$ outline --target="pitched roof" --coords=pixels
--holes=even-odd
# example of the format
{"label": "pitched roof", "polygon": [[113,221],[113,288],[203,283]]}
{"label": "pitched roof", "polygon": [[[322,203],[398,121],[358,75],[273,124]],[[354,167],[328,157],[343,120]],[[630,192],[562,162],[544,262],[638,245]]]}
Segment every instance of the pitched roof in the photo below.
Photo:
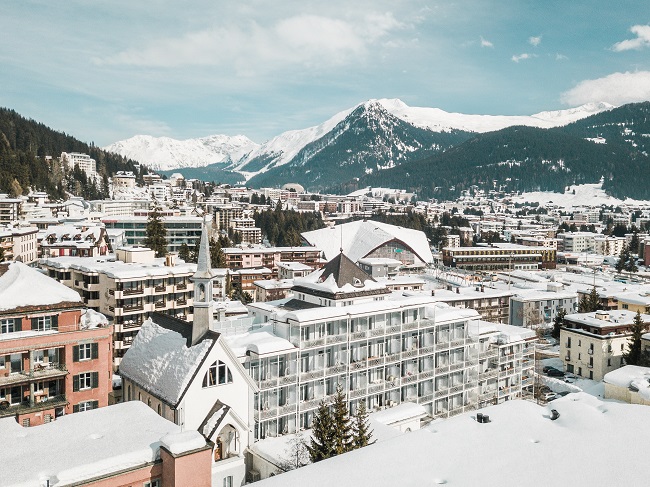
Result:
{"label": "pitched roof", "polygon": [[366,280],[370,280],[376,282],[374,278],[352,262],[344,253],[341,252],[325,265],[319,281],[325,281],[331,274],[340,289],[346,284],[350,284],[356,287],[362,286]]}
{"label": "pitched roof", "polygon": [[425,263],[432,262],[433,258],[429,244],[424,232],[375,221],[355,221],[331,227],[302,233],[302,237],[310,244],[322,250],[326,259],[331,259],[343,248],[344,253],[354,262],[361,258],[366,257],[379,247],[393,241],[410,250]]}
{"label": "pitched roof", "polygon": [[120,374],[127,379],[131,380],[150,393],[175,407],[178,403],[199,368],[209,354],[219,335],[213,332],[196,345],[188,347],[186,337],[179,332],[159,325],[150,318],[143,323],[131,346],[123,358],[120,365]]}

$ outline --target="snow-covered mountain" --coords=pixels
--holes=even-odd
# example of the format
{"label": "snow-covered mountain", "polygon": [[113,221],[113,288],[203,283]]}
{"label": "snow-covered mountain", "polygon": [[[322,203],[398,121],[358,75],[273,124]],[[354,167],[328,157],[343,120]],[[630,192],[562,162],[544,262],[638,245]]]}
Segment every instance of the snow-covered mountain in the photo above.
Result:
{"label": "snow-covered mountain", "polygon": [[128,139],[114,143],[104,148],[105,150],[119,154],[144,164],[156,171],[193,167],[203,167],[214,163],[236,164],[259,145],[242,135],[235,136],[217,135],[194,139],[180,140],[167,137],[154,137],[146,135],[137,135]]}
{"label": "snow-covered mountain", "polygon": [[527,116],[475,115],[456,113],[452,113],[436,108],[410,107],[398,99],[382,99],[377,101],[384,106],[386,110],[397,117],[414,125],[436,131],[462,130],[472,132],[482,133],[500,130],[507,127],[519,125],[541,128],[549,128],[566,125],[591,115],[615,108],[614,106],[603,102],[586,104],[579,107],[556,111],[546,111]]}
{"label": "snow-covered mountain", "polygon": [[566,110],[542,112],[528,116],[471,115],[458,113],[450,113],[437,108],[411,107],[398,99],[382,99],[368,101],[340,112],[321,124],[304,129],[287,131],[260,145],[241,135],[232,137],[220,135],[180,141],[166,137],[158,138],[140,135],[112,144],[104,149],[138,161],[156,170],[166,170],[191,167],[202,167],[216,163],[228,163],[228,169],[242,173],[247,179],[295,161],[296,157],[301,157],[300,165],[306,164],[304,149],[311,144],[328,139],[335,139],[339,136],[331,133],[351,114],[361,109],[380,106],[384,110],[369,110],[373,113],[387,113],[413,127],[436,133],[445,133],[457,131],[483,133],[502,129],[510,126],[519,125],[543,128],[562,126],[615,107],[605,103],[593,103]]}

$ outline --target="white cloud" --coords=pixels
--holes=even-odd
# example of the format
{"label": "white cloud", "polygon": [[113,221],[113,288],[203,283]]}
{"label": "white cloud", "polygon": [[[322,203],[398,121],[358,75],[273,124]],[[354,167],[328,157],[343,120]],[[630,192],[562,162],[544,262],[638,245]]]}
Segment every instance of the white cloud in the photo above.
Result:
{"label": "white cloud", "polygon": [[185,66],[208,66],[233,67],[238,74],[253,75],[259,69],[297,65],[317,66],[342,65],[365,55],[371,46],[383,40],[393,32],[406,27],[390,13],[378,14],[371,13],[355,20],[344,20],[317,15],[305,14],[288,17],[268,26],[253,22],[243,25],[220,26],[189,33],[181,37],[156,40],[143,47],[129,48],[109,57],[94,60],[96,64],[101,64],[167,68]]}
{"label": "white cloud", "polygon": [[614,73],[602,78],[581,81],[574,87],[561,95],[562,102],[571,106],[576,106],[592,102],[605,102],[619,106],[628,103],[646,101],[650,100],[650,71],[640,71],[636,72]]}
{"label": "white cloud", "polygon": [[542,37],[543,36],[531,36],[528,41],[532,46],[536,47],[541,43]]}
{"label": "white cloud", "polygon": [[513,55],[511,58],[512,61],[516,63],[519,63],[519,61],[529,59],[536,56],[528,53],[523,53],[519,55]]}
{"label": "white cloud", "polygon": [[611,49],[618,52],[630,50],[638,50],[646,47],[650,47],[650,25],[635,25],[630,28],[630,31],[638,37],[622,41],[614,44]]}
{"label": "white cloud", "polygon": [[481,47],[485,47],[494,48],[493,43],[485,39],[481,36],[480,39],[480,43]]}
{"label": "white cloud", "polygon": [[556,53],[555,60],[558,61],[568,60],[569,59],[568,56],[565,55],[560,53]]}

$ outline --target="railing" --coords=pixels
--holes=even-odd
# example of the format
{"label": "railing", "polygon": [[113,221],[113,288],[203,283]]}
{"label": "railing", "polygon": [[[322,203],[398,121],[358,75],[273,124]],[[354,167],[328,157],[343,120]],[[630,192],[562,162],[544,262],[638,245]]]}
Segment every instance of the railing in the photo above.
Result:
{"label": "railing", "polygon": [[465,341],[465,339],[464,338],[460,339],[452,340],[450,343],[450,347],[456,347],[464,345]]}
{"label": "railing", "polygon": [[347,368],[345,365],[337,365],[326,368],[325,373],[327,375],[337,375],[346,372]]}
{"label": "railing", "polygon": [[372,337],[383,336],[385,331],[384,328],[377,328],[369,330],[369,335]]}
{"label": "railing", "polygon": [[44,397],[37,403],[32,404],[27,400],[20,404],[13,405],[9,405],[5,402],[0,402],[0,417],[13,416],[17,414],[24,414],[41,410],[54,408],[66,405],[68,402],[64,394],[53,396],[54,397]]}
{"label": "railing", "polygon": [[287,404],[289,405],[280,406],[278,410],[280,415],[282,415],[295,412],[296,410],[297,404]]}
{"label": "railing", "polygon": [[430,378],[434,376],[434,370],[429,370],[421,372],[418,375],[419,379],[421,380]]}
{"label": "railing", "polygon": [[176,301],[176,305],[178,305],[183,306],[187,304],[187,300],[185,299],[177,299]]}
{"label": "railing", "polygon": [[449,372],[459,370],[465,367],[465,363],[463,362],[457,362],[459,363],[454,363],[449,366]]}
{"label": "railing", "polygon": [[367,336],[367,332],[368,331],[365,330],[361,331],[353,332],[350,339],[353,340],[365,339]]}
{"label": "railing", "polygon": [[368,394],[371,394],[383,391],[384,390],[384,386],[383,382],[379,384],[373,384],[368,386]]}
{"label": "railing", "polygon": [[300,374],[300,378],[301,382],[304,381],[308,381],[319,378],[323,377],[324,372],[322,369],[317,371],[304,372]]}
{"label": "railing", "polygon": [[130,295],[141,294],[144,292],[144,288],[137,288],[135,289],[122,289],[123,295]]}
{"label": "railing", "polygon": [[424,355],[433,353],[435,350],[435,346],[433,345],[429,346],[422,347],[419,349],[420,355]]}
{"label": "railing", "polygon": [[347,340],[347,334],[341,334],[337,335],[328,335],[326,338],[326,343],[329,344],[341,343]]}
{"label": "railing", "polygon": [[278,383],[278,379],[277,378],[273,378],[271,379],[261,380],[259,384],[261,389],[266,389],[270,388],[277,387]]}
{"label": "railing", "polygon": [[351,398],[357,398],[366,395],[366,388],[364,387],[360,387],[350,391],[349,396]]}
{"label": "railing", "polygon": [[311,348],[325,345],[325,338],[317,338],[319,339],[307,340],[301,342],[301,346],[303,349],[307,348]]}
{"label": "railing", "polygon": [[127,312],[128,311],[140,311],[144,309],[144,307],[142,304],[139,304],[135,305],[127,305],[123,306],[123,311]]}
{"label": "railing", "polygon": [[297,375],[286,375],[288,376],[284,376],[279,379],[280,383],[280,385],[285,385],[292,384],[296,382],[297,382]]}
{"label": "railing", "polygon": [[443,389],[441,389],[434,392],[434,397],[437,398],[443,397],[449,395],[449,389],[447,388]]}
{"label": "railing", "polygon": [[154,289],[155,292],[162,292],[166,291],[166,286],[164,285],[157,285],[159,286],[155,286]]}
{"label": "railing", "polygon": [[418,379],[417,373],[413,375],[408,375],[401,378],[401,383],[404,384],[412,383],[417,381]]}
{"label": "railing", "polygon": [[402,324],[402,330],[406,331],[418,328],[418,322],[416,321],[414,322]]}
{"label": "railing", "polygon": [[497,376],[499,371],[495,368],[491,368],[484,372],[480,372],[480,376],[483,378],[490,378],[495,377]]}
{"label": "railing", "polygon": [[365,359],[363,359],[358,361],[350,363],[350,369],[353,370],[357,370],[365,368],[367,368],[367,363]]}
{"label": "railing", "polygon": [[410,349],[412,350],[402,351],[402,357],[403,359],[408,358],[417,357],[418,353],[418,350],[416,349]]}
{"label": "railing", "polygon": [[372,358],[368,358],[368,367],[375,367],[381,365],[383,365],[384,361],[384,357],[376,357]]}
{"label": "railing", "polygon": [[162,301],[163,302],[160,301],[156,302],[155,303],[155,308],[157,309],[164,308],[166,306],[166,302]]}
{"label": "railing", "polygon": [[386,334],[390,334],[400,332],[402,328],[401,329],[401,325],[392,325],[394,326],[390,326],[386,327]]}
{"label": "railing", "polygon": [[434,395],[432,394],[429,394],[421,396],[418,399],[418,404],[426,403],[429,402],[433,401],[434,397]]}
{"label": "railing", "polygon": [[440,365],[434,369],[436,374],[438,374],[447,373],[449,370],[449,366],[448,364],[446,365]]}
{"label": "railing", "polygon": [[398,353],[389,354],[385,356],[385,361],[388,362],[393,362],[400,361],[401,359],[401,354],[400,352],[396,352]]}
{"label": "railing", "polygon": [[178,283],[180,284],[176,284],[176,289],[179,290],[183,290],[187,289],[187,284],[183,283]]}

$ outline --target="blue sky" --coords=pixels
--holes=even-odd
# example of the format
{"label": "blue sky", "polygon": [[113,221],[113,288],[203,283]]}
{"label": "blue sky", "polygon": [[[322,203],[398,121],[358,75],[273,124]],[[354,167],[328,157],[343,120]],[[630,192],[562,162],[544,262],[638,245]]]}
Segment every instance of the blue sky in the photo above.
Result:
{"label": "blue sky", "polygon": [[25,1],[3,3],[0,26],[0,104],[88,142],[104,145],[138,134],[187,138],[223,133],[230,135],[243,134],[260,143],[284,131],[318,124],[336,113],[371,98],[399,98],[411,106],[425,106],[466,113],[521,115],[570,107],[593,101],[606,101],[616,105],[650,99],[650,2],[589,0],[515,0],[421,1],[417,0],[297,1],[132,1]]}

